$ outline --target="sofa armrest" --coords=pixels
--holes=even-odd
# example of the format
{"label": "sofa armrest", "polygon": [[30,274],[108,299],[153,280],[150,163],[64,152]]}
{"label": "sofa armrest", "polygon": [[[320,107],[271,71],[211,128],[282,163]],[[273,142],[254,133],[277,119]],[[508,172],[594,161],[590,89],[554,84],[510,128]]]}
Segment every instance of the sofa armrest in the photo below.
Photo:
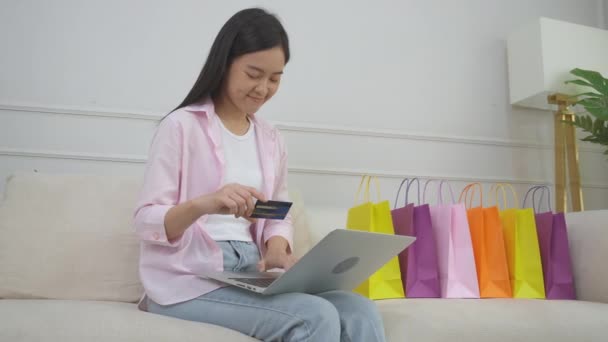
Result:
{"label": "sofa armrest", "polygon": [[577,297],[580,300],[608,303],[608,210],[598,210],[573,213],[568,213],[566,216],[570,245],[570,249],[573,266],[575,286]]}

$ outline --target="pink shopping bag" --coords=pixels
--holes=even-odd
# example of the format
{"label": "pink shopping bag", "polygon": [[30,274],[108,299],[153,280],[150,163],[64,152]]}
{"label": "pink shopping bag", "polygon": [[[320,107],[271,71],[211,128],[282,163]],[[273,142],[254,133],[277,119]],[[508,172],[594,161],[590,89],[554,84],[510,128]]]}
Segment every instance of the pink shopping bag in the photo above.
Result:
{"label": "pink shopping bag", "polygon": [[[452,187],[445,181],[441,181],[437,193],[437,205],[430,205],[431,221],[436,240],[441,292],[441,298],[480,298],[476,268],[466,210],[464,204],[456,203],[454,199]],[[451,197],[451,202],[445,203],[442,196],[444,184],[448,187]],[[432,180],[428,180],[425,185],[423,195],[423,202],[426,203],[427,187]]]}

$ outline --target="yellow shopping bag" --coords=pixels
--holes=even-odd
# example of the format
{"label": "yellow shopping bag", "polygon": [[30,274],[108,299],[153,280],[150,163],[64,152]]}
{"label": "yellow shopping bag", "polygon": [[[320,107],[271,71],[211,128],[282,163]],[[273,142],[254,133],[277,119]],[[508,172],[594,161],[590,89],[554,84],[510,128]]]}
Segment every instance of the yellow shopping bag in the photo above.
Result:
{"label": "yellow shopping bag", "polygon": [[[372,178],[376,181],[376,185],[378,192],[378,201],[380,196],[376,177],[367,176],[363,176],[356,197],[356,205],[348,210],[347,229],[388,234],[394,234],[394,230],[393,226],[389,201],[383,201],[376,203],[371,203],[369,192]],[[398,258],[396,256],[377,271],[353,291],[356,292],[368,298],[373,299],[403,298],[405,297]],[[359,197],[365,184],[364,196],[362,202],[359,201]]]}
{"label": "yellow shopping bag", "polygon": [[[543,273],[534,212],[532,208],[519,209],[515,207],[507,209],[501,211],[500,214],[503,226],[506,250],[512,289],[514,298],[545,298],[545,293]],[[514,197],[516,207],[518,198],[515,191],[511,185],[499,183],[494,187],[495,191],[495,198],[498,206],[498,191],[502,190],[504,205],[507,206],[507,199],[505,186],[509,187]]]}

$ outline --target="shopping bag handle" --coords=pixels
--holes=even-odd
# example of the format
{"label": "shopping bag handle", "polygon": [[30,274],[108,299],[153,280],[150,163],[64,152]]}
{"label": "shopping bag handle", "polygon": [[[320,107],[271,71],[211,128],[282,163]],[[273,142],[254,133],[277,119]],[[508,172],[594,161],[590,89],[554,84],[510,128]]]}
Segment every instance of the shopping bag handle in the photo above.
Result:
{"label": "shopping bag handle", "polygon": [[[533,203],[538,203],[539,208],[538,210],[540,213],[540,210],[545,192],[547,193],[547,205],[548,211],[552,212],[551,201],[550,203],[551,194],[551,190],[548,186],[544,185],[537,189],[533,192],[532,197]],[[542,190],[540,198],[538,202],[535,201],[535,197],[536,193],[537,190]]]}
{"label": "shopping bag handle", "polygon": [[[401,183],[398,189],[396,197],[394,204],[394,209],[398,208],[397,207],[399,196],[402,189],[405,183],[406,186],[409,185],[409,178],[404,178]],[[405,204],[407,205],[407,198]]]}
{"label": "shopping bag handle", "polygon": [[363,175],[355,198],[355,204],[358,203],[360,196],[361,190],[363,189],[363,185],[367,179],[367,182],[365,188],[363,202],[369,202],[370,200],[370,184],[372,179],[374,180],[376,187],[377,192],[377,196],[378,202],[380,199],[380,193],[379,184],[377,178],[378,177],[367,175]]}
{"label": "shopping bag handle", "polygon": [[395,209],[397,208],[398,200],[400,192],[404,185],[406,186],[405,195],[405,204],[406,206],[409,202],[409,194],[410,188],[415,180],[418,186],[417,189],[417,194],[418,206],[420,203],[420,182],[418,178],[406,178],[404,179],[403,179],[399,187],[395,201],[394,208]]}
{"label": "shopping bag handle", "polygon": [[409,183],[407,186],[406,193],[406,205],[408,202],[410,188],[414,182],[414,180],[417,184],[417,201],[419,206],[420,204],[420,182],[418,178],[413,178]]}
{"label": "shopping bag handle", "polygon": [[[453,201],[450,203],[455,203],[453,190],[450,184],[447,180],[440,180],[440,184],[439,183],[437,198],[438,204],[444,204],[443,197],[443,185],[445,184],[447,185],[450,192],[451,200]],[[430,179],[425,182],[425,184],[423,192],[423,198],[422,203],[427,203],[426,198],[427,188],[429,184],[435,181],[439,181],[439,180],[435,179]]]}
{"label": "shopping bag handle", "polygon": [[[462,191],[459,198],[458,202],[461,203],[463,202],[463,194],[464,196],[464,203],[466,208],[469,209],[472,207],[473,199],[475,195],[475,188],[479,186],[479,191],[480,207],[483,207],[483,188],[481,184],[477,182],[475,183],[471,183],[466,186],[465,187]],[[469,197],[469,193],[470,195],[470,200]]]}
{"label": "shopping bag handle", "polygon": [[[517,207],[518,204],[517,201],[518,196],[517,193],[512,185],[508,183],[495,183],[497,184],[493,184],[490,190],[491,192],[494,191],[494,204],[499,208],[502,210],[507,209],[508,203],[507,201],[507,197],[505,187],[509,187],[510,190],[513,195],[514,207]],[[500,207],[498,199],[498,191],[502,189],[504,209]]]}
{"label": "shopping bag handle", "polygon": [[[545,190],[547,194],[547,207],[549,211],[552,211],[550,200],[551,196],[551,191],[549,187],[545,185],[541,185],[539,186],[533,186],[527,191],[525,195],[522,203],[522,207],[525,207],[527,200],[528,196],[532,191],[532,207],[535,213],[539,212],[542,204],[543,198],[545,195]],[[535,200],[536,192],[541,189],[541,196],[538,202]],[[539,208],[537,210],[536,204],[538,203]]]}

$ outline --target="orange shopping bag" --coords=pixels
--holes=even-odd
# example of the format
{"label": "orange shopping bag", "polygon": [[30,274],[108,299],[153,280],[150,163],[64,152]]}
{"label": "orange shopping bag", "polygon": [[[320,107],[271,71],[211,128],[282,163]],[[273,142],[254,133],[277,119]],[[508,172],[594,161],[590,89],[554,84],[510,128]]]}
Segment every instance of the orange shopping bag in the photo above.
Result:
{"label": "orange shopping bag", "polygon": [[[467,207],[467,214],[476,264],[480,294],[480,298],[512,298],[512,292],[506,254],[502,224],[497,206],[483,208],[482,186],[478,183],[474,183],[466,186],[462,192],[459,201],[465,200]],[[479,207],[472,208],[472,204],[475,193],[475,187],[478,187],[480,194],[479,199],[480,203]]]}

